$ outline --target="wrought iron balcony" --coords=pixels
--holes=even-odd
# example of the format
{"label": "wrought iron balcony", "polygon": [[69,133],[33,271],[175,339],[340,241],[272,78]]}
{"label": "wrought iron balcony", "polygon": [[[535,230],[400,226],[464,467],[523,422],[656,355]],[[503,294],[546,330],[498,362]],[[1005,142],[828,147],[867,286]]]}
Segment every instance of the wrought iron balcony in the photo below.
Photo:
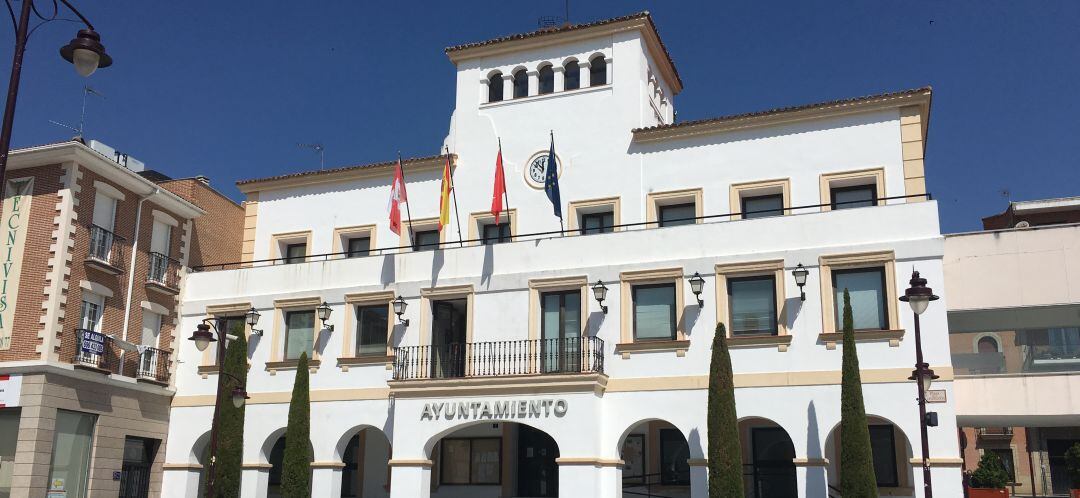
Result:
{"label": "wrought iron balcony", "polygon": [[171,294],[177,294],[179,291],[179,271],[181,266],[180,262],[163,254],[155,252],[149,252],[149,264],[146,282],[149,287]]}
{"label": "wrought iron balcony", "polygon": [[123,252],[123,244],[117,243],[125,239],[102,227],[95,225],[89,225],[89,248],[86,262],[103,271],[113,274],[119,274],[123,272],[124,263]]}
{"label": "wrought iron balcony", "polygon": [[976,427],[976,433],[979,438],[986,439],[1011,439],[1013,435],[1013,427]]}
{"label": "wrought iron balcony", "polygon": [[170,352],[152,347],[147,346],[143,347],[139,347],[140,351],[136,373],[136,379],[145,380],[157,383],[166,384],[169,378],[169,366]]}
{"label": "wrought iron balcony", "polygon": [[117,361],[117,349],[112,338],[100,332],[84,329],[76,329],[76,351],[72,361],[76,365],[104,371],[113,372]]}
{"label": "wrought iron balcony", "polygon": [[549,374],[603,373],[604,341],[596,336],[562,339],[542,339],[465,343],[428,346],[406,346],[394,348],[393,380],[416,380]]}

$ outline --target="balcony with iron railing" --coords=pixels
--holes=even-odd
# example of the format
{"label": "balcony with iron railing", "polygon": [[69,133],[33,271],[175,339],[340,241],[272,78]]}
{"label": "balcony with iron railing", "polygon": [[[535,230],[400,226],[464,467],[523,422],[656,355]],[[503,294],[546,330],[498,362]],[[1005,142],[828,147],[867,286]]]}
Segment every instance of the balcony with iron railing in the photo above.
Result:
{"label": "balcony with iron railing", "polygon": [[539,339],[462,343],[439,345],[405,346],[394,348],[393,381],[401,381],[563,374],[604,374],[604,341],[596,336],[562,339]]}
{"label": "balcony with iron railing", "polygon": [[146,284],[148,288],[164,293],[174,295],[179,294],[179,286],[181,263],[178,261],[166,255],[155,252],[149,252],[149,263]]}
{"label": "balcony with iron railing", "polygon": [[168,383],[169,377],[170,352],[156,348],[147,346],[138,346],[138,362],[136,372],[136,379],[163,385]]}
{"label": "balcony with iron railing", "polygon": [[119,365],[119,357],[120,349],[115,345],[112,337],[100,332],[84,329],[76,329],[76,350],[72,361],[76,366],[113,374]]}
{"label": "balcony with iron railing", "polygon": [[107,374],[121,375],[161,385],[168,384],[171,352],[152,347],[135,345],[100,332],[84,329],[75,329],[76,349],[72,361],[75,367]]}
{"label": "balcony with iron railing", "polygon": [[117,275],[124,272],[124,247],[122,243],[125,239],[102,227],[95,225],[89,225],[89,248],[85,263],[107,273]]}
{"label": "balcony with iron railing", "polygon": [[988,440],[993,439],[1010,440],[1013,436],[1013,427],[978,427],[975,429],[976,434],[979,438]]}

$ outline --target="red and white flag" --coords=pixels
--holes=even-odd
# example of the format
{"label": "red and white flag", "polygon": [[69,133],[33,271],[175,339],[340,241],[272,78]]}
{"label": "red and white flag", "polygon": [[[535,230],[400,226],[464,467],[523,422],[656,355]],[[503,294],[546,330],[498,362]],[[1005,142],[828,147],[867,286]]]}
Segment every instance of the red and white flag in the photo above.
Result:
{"label": "red and white flag", "polygon": [[409,202],[408,201],[400,158],[397,164],[393,181],[391,188],[391,192],[388,204],[390,230],[400,236],[401,220],[401,215],[400,204]]}
{"label": "red and white flag", "polygon": [[500,144],[496,162],[494,181],[494,187],[491,208],[491,212],[495,218],[496,224],[500,224],[500,215],[503,210],[503,200],[506,193],[506,189],[503,162]]}

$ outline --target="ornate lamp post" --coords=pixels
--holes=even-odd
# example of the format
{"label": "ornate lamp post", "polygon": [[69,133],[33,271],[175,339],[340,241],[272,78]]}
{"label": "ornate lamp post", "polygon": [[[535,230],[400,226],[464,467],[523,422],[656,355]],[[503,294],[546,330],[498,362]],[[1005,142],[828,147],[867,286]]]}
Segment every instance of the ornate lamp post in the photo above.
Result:
{"label": "ornate lamp post", "polygon": [[[226,379],[236,384],[231,392],[231,400],[235,408],[241,407],[249,397],[242,380],[224,370],[224,365],[227,340],[226,318],[220,317],[203,319],[189,339],[193,341],[199,351],[204,351],[213,342],[219,342],[217,350],[218,381],[212,422],[209,452],[209,466],[206,484],[206,498],[214,497],[214,490],[216,474],[216,461],[218,426],[218,417],[222,401],[222,393],[224,389]],[[260,315],[253,307],[246,315],[247,324],[253,329],[257,323]]]}
{"label": "ornate lamp post", "polygon": [[[34,0],[23,0],[19,19],[15,29],[15,45],[10,79],[0,138],[0,190],[3,189],[11,136],[25,49],[29,33],[29,23],[31,11],[42,18],[43,22],[54,20],[56,16],[48,19],[41,17],[33,6]],[[80,30],[74,39],[59,50],[63,58],[74,65],[78,73],[84,77],[88,76],[98,69],[110,66],[113,59],[105,52],[105,48],[100,42],[100,36],[95,32],[92,24],[66,0],[59,0],[81,20],[87,29]]]}
{"label": "ornate lamp post", "polygon": [[931,473],[929,465],[928,428],[926,405],[926,394],[932,380],[938,377],[923,359],[920,324],[920,316],[927,308],[930,302],[939,299],[930,288],[926,286],[927,280],[920,277],[918,270],[913,272],[910,281],[910,287],[905,291],[905,295],[899,298],[902,302],[908,302],[914,314],[916,361],[915,368],[910,379],[917,382],[922,451],[922,464],[925,498],[932,498]]}

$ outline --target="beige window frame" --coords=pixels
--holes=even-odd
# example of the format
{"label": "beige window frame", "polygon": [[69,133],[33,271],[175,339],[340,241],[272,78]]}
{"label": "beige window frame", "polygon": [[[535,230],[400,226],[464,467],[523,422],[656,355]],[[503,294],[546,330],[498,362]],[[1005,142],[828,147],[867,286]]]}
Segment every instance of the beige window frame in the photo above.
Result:
{"label": "beige window frame", "polygon": [[305,243],[305,257],[312,256],[312,231],[308,230],[306,231],[300,231],[274,234],[271,236],[270,259],[280,259],[286,257],[285,251],[287,246],[292,244]]}
{"label": "beige window frame", "polygon": [[579,235],[580,223],[580,216],[587,214],[591,214],[605,212],[610,209],[613,214],[613,224],[617,227],[612,230],[617,232],[622,230],[617,226],[621,224],[621,198],[617,196],[611,197],[572,201],[568,203],[569,223],[569,230],[572,231],[571,235]]}
{"label": "beige window frame", "polygon": [[[616,353],[620,354],[627,360],[632,352],[646,351],[675,351],[678,357],[684,357],[690,341],[686,338],[683,312],[685,304],[685,280],[682,267],[644,270],[630,271],[620,273],[620,343],[616,345]],[[633,327],[633,314],[632,287],[636,285],[661,284],[674,283],[675,295],[676,327],[674,340],[635,341]]]}
{"label": "beige window frame", "polygon": [[888,330],[870,330],[856,331],[856,341],[888,340],[891,347],[898,347],[904,333],[899,324],[899,305],[895,271],[895,256],[892,250],[848,254],[825,255],[819,256],[819,278],[822,308],[822,331],[820,338],[826,345],[828,349],[834,349],[836,343],[842,340],[842,332],[838,328],[838,317],[834,316],[833,270],[868,268],[885,268],[885,295]]}
{"label": "beige window frame", "polygon": [[[482,237],[482,227],[494,224],[496,218],[489,212],[474,212],[469,215],[468,234],[467,238],[470,240],[477,240],[477,242],[470,243],[470,245],[482,245],[479,241]],[[518,233],[517,226],[517,208],[500,213],[500,222],[509,218],[511,238],[516,237]]]}
{"label": "beige window frame", "polygon": [[[786,322],[786,293],[784,260],[770,260],[766,261],[721,264],[715,265],[715,305],[718,321],[725,323],[726,335],[729,347],[777,346],[779,352],[786,352],[791,341]],[[730,321],[730,309],[728,293],[728,278],[772,276],[774,280],[776,301],[777,335],[745,336],[734,336]]]}
{"label": "beige window frame", "polygon": [[[411,224],[406,220],[402,221],[399,239],[399,245],[402,247],[401,252],[413,252],[411,232],[421,231],[438,230],[439,217],[432,217],[430,218],[413,219]],[[442,230],[439,230],[439,240],[440,244],[445,243],[446,227]],[[441,249],[441,245],[440,247],[436,249]]]}
{"label": "beige window frame", "polygon": [[821,204],[821,211],[831,211],[831,190],[835,187],[849,187],[875,184],[879,206],[886,197],[884,168],[871,168],[869,169],[821,174],[819,183]]}
{"label": "beige window frame", "polygon": [[332,249],[331,253],[340,254],[347,252],[348,248],[347,241],[353,238],[369,238],[370,242],[369,248],[371,253],[374,253],[376,249],[376,240],[377,226],[373,224],[368,225],[363,225],[335,228],[333,232]]}
{"label": "beige window frame", "polygon": [[533,340],[541,338],[541,322],[540,318],[542,310],[540,299],[541,294],[548,292],[564,291],[580,289],[581,295],[581,302],[580,317],[582,329],[581,333],[582,337],[586,336],[585,328],[589,312],[588,307],[590,299],[587,275],[534,279],[529,281],[529,339]]}
{"label": "beige window frame", "polygon": [[[246,315],[253,305],[249,302],[239,302],[219,305],[213,305],[205,307],[205,314],[209,317],[215,319],[219,317],[231,317],[244,316],[245,326],[245,338],[250,338],[251,328],[246,322]],[[206,378],[209,373],[217,372],[219,367],[216,363],[216,349],[217,345],[216,342],[213,349],[209,347],[202,352],[201,364],[197,369],[202,378]]]}
{"label": "beige window frame", "polygon": [[271,338],[270,360],[266,364],[266,368],[272,376],[279,370],[295,369],[297,360],[285,360],[283,356],[285,345],[286,313],[298,311],[312,311],[315,315],[315,320],[313,334],[312,356],[309,362],[309,366],[312,372],[316,371],[321,361],[321,356],[318,350],[318,344],[322,329],[321,322],[318,318],[318,313],[316,309],[323,301],[319,296],[311,297],[275,300],[273,314],[273,328]]}
{"label": "beige window frame", "polygon": [[790,214],[791,200],[791,193],[790,178],[738,183],[730,185],[729,194],[729,207],[732,220],[744,219],[741,214],[733,214],[742,212],[742,198],[747,197],[781,194],[782,198],[782,204],[785,209],[782,215]]}
{"label": "beige window frame", "polygon": [[[395,316],[391,302],[396,298],[394,291],[380,291],[372,292],[345,294],[345,325],[342,340],[342,352],[338,359],[338,365],[342,371],[348,371],[349,365],[380,363],[388,363],[393,361],[393,331],[396,324]],[[356,307],[361,306],[376,306],[383,305],[388,307],[386,339],[386,351],[385,356],[356,356],[355,351],[357,328]]]}
{"label": "beige window frame", "polygon": [[[648,193],[646,200],[646,221],[654,224],[649,227],[655,227],[658,220],[659,207],[664,206],[689,203],[693,203],[695,207],[695,217],[700,218],[703,214],[703,192],[702,187],[670,191]],[[700,219],[694,223],[702,223]]]}
{"label": "beige window frame", "polygon": [[465,285],[429,288],[421,288],[420,331],[420,345],[431,346],[431,328],[432,324],[431,307],[431,301],[466,298],[467,302],[466,343],[473,343],[475,288],[470,284]]}

